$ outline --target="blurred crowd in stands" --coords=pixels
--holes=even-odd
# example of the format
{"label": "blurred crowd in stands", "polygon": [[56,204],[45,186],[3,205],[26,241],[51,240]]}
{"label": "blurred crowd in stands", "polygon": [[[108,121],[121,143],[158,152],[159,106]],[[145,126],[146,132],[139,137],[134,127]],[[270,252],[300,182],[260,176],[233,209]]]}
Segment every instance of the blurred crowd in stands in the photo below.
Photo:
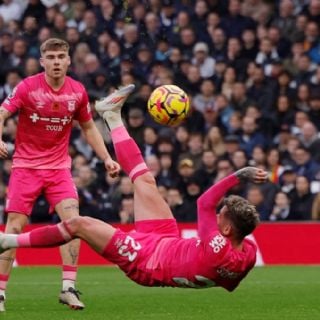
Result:
{"label": "blurred crowd in stands", "polygon": [[[128,99],[123,114],[129,131],[139,145],[149,167],[158,182],[159,188],[178,221],[196,221],[196,198],[209,186],[234,171],[248,165],[258,166],[269,172],[269,182],[260,186],[239,186],[231,192],[244,196],[257,207],[263,221],[305,220],[320,220],[320,0],[282,0],[274,1],[252,0],[152,0],[148,1],[140,0],[74,0],[2,0],[0,7],[0,102],[4,99],[22,79],[41,71],[39,63],[39,45],[50,37],[61,37],[69,42],[72,61],[69,74],[86,86],[92,104],[118,86],[135,83],[138,90]],[[102,165],[86,142],[75,123],[70,143],[70,153],[73,159],[73,175],[79,192],[81,213],[111,222],[130,223],[133,219],[133,186],[128,177],[109,178]],[[147,99],[154,88],[163,84],[176,84],[185,90],[191,98],[192,110],[184,124],[176,128],[162,127],[154,123],[146,112]],[[11,159],[1,160],[0,181],[0,217],[4,220],[3,211]],[[39,197],[30,222],[43,222],[52,221],[45,198]],[[6,121],[4,139],[13,153],[17,120],[16,116]],[[112,149],[111,139],[102,122],[93,112],[98,126],[103,133],[106,144]]]}

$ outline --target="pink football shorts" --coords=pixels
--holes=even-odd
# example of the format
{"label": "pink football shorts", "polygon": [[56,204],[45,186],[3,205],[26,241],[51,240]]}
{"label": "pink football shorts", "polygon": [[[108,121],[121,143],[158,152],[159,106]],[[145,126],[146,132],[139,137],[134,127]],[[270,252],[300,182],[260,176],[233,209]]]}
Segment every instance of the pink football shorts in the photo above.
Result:
{"label": "pink football shorts", "polygon": [[139,284],[148,286],[157,285],[152,278],[152,274],[153,270],[148,270],[148,262],[156,247],[160,240],[164,238],[174,238],[179,237],[179,232],[176,221],[175,219],[159,219],[155,220],[146,220],[135,222],[136,230],[129,232],[125,232],[119,229],[116,232],[104,250],[103,255],[106,259],[116,264],[125,272],[128,277]]}
{"label": "pink football shorts", "polygon": [[31,214],[34,203],[38,196],[43,193],[50,205],[51,210],[60,202],[65,199],[71,198],[78,199],[77,191],[73,181],[71,173],[69,169],[41,169],[13,168],[11,174],[9,182],[6,207],[5,212],[15,212],[24,214],[29,216]]}

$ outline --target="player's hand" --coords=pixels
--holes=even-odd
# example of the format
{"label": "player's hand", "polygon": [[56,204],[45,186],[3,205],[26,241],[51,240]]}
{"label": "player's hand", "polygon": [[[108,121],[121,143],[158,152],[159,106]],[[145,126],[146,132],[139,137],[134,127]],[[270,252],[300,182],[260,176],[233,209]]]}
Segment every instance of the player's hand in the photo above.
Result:
{"label": "player's hand", "polygon": [[107,158],[104,162],[105,167],[108,172],[109,175],[113,178],[117,177],[119,175],[121,168],[119,164],[117,162],[110,158]]}
{"label": "player's hand", "polygon": [[261,169],[253,167],[245,167],[235,172],[235,174],[238,178],[240,180],[244,181],[248,181],[256,183],[261,183],[266,182],[266,181],[268,177],[268,173],[265,171]]}
{"label": "player's hand", "polygon": [[4,144],[4,142],[0,140],[0,158],[7,158],[8,156],[8,148],[6,144],[5,142]]}

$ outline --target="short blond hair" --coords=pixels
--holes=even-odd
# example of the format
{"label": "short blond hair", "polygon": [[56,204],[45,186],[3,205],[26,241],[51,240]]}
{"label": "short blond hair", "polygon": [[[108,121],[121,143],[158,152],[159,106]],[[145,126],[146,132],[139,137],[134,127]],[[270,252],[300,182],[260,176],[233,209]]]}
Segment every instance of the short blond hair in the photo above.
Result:
{"label": "short blond hair", "polygon": [[69,52],[69,45],[65,40],[57,38],[50,38],[41,44],[40,48],[40,52],[42,56],[46,51],[64,51]]}

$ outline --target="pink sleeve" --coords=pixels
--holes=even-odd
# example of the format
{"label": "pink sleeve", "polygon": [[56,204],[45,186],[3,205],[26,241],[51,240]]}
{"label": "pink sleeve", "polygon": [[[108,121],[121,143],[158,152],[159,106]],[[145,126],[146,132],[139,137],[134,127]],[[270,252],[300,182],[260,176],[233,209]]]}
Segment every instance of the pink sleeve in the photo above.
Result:
{"label": "pink sleeve", "polygon": [[201,240],[206,237],[215,230],[217,230],[216,208],[222,198],[228,190],[239,183],[238,178],[233,174],[223,179],[211,187],[204,193],[198,198],[197,202],[198,224],[198,234]]}
{"label": "pink sleeve", "polygon": [[2,106],[10,112],[13,113],[17,112],[23,105],[23,97],[27,97],[28,93],[25,82],[23,81],[22,81],[15,87],[10,95],[6,98],[2,104]]}
{"label": "pink sleeve", "polygon": [[89,101],[88,96],[84,88],[83,87],[83,92],[82,99],[80,103],[80,105],[77,111],[76,110],[75,119],[78,120],[80,122],[86,122],[92,119],[91,111]]}

